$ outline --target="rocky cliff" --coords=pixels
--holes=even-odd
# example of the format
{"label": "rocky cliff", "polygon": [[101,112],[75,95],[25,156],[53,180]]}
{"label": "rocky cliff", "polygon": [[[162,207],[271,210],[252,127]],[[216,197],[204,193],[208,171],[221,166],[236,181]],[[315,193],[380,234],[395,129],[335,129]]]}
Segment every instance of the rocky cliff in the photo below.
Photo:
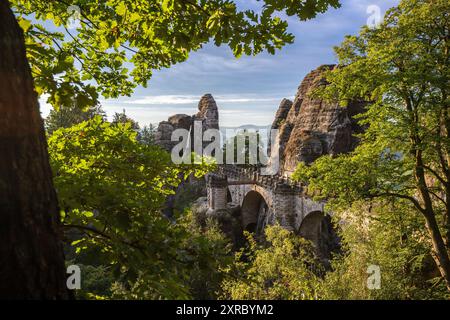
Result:
{"label": "rocky cliff", "polygon": [[327,85],[323,77],[323,73],[336,67],[335,65],[323,65],[309,73],[304,79],[298,89],[294,102],[284,99],[281,103],[271,129],[279,129],[280,145],[279,151],[280,159],[280,173],[290,175],[295,169],[299,161],[310,163],[322,155],[329,154],[333,155],[350,151],[357,145],[357,138],[353,135],[361,130],[353,116],[363,111],[364,102],[351,102],[346,109],[335,103],[330,103],[318,98],[311,97],[310,93],[319,86]]}
{"label": "rocky cliff", "polygon": [[[171,137],[174,130],[179,129],[183,129],[190,130],[193,126],[195,121],[202,121],[202,132],[203,132],[209,129],[219,129],[219,117],[217,104],[211,94],[206,94],[200,98],[198,105],[198,113],[191,116],[184,114],[176,114],[169,117],[167,121],[163,121],[159,123],[155,137],[155,143],[170,152],[173,147],[179,142],[171,142]],[[192,129],[190,133],[194,133]]]}
{"label": "rocky cliff", "polygon": [[218,108],[216,102],[211,94],[205,94],[200,100],[198,106],[198,113],[192,117],[194,121],[202,121],[202,127],[203,131],[210,129],[219,129],[219,117]]}
{"label": "rocky cliff", "polygon": [[[193,129],[195,121],[201,121],[202,129],[202,133],[209,129],[219,129],[219,118],[217,105],[211,94],[206,94],[200,98],[198,105],[198,112],[194,115],[190,116],[185,114],[176,114],[169,117],[167,121],[163,121],[159,123],[155,136],[155,143],[170,153],[172,148],[180,142],[176,141],[171,141],[171,137],[173,132],[178,129],[185,129],[191,131],[191,144],[194,140],[192,138],[194,131]],[[206,183],[204,179],[200,179],[190,176],[187,180],[182,182],[175,191],[175,194],[167,197],[164,214],[171,218],[176,210],[182,211],[186,205],[193,200],[206,195]],[[195,146],[191,145],[192,152]],[[209,142],[204,143],[208,144]]]}

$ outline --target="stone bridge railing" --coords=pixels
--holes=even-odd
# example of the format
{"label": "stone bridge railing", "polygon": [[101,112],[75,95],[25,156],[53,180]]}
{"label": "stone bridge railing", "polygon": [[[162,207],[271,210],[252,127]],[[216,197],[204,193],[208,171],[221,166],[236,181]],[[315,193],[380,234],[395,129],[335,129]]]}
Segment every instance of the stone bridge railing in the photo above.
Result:
{"label": "stone bridge railing", "polygon": [[228,184],[254,184],[272,190],[276,190],[283,189],[287,192],[296,193],[298,194],[303,192],[304,188],[303,184],[292,180],[284,176],[276,175],[264,175],[260,174],[259,166],[254,166],[248,165],[244,166],[230,165],[220,165],[217,171],[217,175],[224,177],[228,177]]}

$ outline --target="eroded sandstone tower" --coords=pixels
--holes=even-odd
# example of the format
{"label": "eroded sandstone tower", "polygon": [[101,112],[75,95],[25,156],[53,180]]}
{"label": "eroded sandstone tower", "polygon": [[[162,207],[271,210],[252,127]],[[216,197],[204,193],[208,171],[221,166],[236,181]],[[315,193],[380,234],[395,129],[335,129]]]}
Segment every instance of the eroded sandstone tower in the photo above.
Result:
{"label": "eroded sandstone tower", "polygon": [[204,94],[201,98],[198,104],[198,110],[197,114],[191,116],[184,114],[176,114],[169,117],[167,121],[163,121],[159,123],[155,137],[155,143],[170,152],[174,146],[178,143],[177,141],[173,142],[171,139],[172,133],[177,129],[182,129],[191,130],[191,134],[194,134],[192,129],[195,121],[201,121],[202,125],[202,132],[203,132],[209,129],[219,129],[219,116],[217,104],[211,94]]}
{"label": "eroded sandstone tower", "polygon": [[[217,104],[211,94],[204,94],[201,98],[198,104],[198,112],[194,115],[190,116],[185,114],[176,114],[169,117],[167,121],[163,121],[159,123],[155,136],[155,144],[170,152],[172,151],[173,147],[179,143],[179,141],[171,141],[172,133],[178,129],[184,129],[190,131],[191,137],[191,150],[194,151],[194,141],[193,137],[194,133],[194,123],[197,121],[201,122],[201,127],[202,133],[209,129],[219,129],[219,117]],[[191,176],[187,180],[182,182],[175,191],[175,194],[167,197],[164,213],[167,217],[172,217],[175,210],[182,210],[185,208],[179,207],[184,205],[184,198],[198,198],[206,195],[206,183],[204,179],[197,179]]]}
{"label": "eroded sandstone tower", "polygon": [[351,151],[357,144],[355,133],[362,132],[353,116],[362,112],[365,104],[364,102],[351,102],[345,109],[336,102],[328,102],[317,98],[311,97],[310,93],[320,86],[326,85],[323,75],[324,71],[335,69],[336,65],[323,65],[309,73],[304,79],[298,89],[294,102],[284,99],[281,103],[272,125],[272,129],[278,129],[280,136],[280,146],[279,150],[281,174],[289,176],[293,172],[300,161],[310,163],[322,155],[329,154],[333,155]]}

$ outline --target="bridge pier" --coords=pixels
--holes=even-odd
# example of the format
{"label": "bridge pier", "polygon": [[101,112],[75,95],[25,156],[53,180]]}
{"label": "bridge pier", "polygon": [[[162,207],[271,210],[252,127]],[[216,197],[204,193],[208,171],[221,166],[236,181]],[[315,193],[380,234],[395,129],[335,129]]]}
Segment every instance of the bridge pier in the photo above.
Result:
{"label": "bridge pier", "polygon": [[228,182],[227,177],[223,177],[216,175],[212,174],[207,177],[207,192],[208,206],[210,211],[221,210],[227,208]]}
{"label": "bridge pier", "polygon": [[293,189],[289,185],[285,184],[277,184],[273,193],[274,194],[273,205],[276,210],[275,219],[281,226],[290,231],[295,231],[296,218],[295,213],[295,193]]}

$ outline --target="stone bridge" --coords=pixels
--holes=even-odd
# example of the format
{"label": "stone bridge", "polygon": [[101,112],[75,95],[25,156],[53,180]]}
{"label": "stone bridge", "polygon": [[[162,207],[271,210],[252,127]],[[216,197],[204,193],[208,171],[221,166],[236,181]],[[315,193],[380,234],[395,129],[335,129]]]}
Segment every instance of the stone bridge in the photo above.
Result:
{"label": "stone bridge", "polygon": [[[357,145],[359,141],[357,134],[364,131],[354,116],[364,112],[367,102],[358,100],[349,102],[346,108],[342,108],[338,102],[328,101],[309,94],[319,87],[328,85],[323,73],[335,69],[336,65],[323,65],[307,74],[298,88],[294,101],[282,99],[270,129],[278,131],[277,139],[273,146],[268,143],[268,153],[271,159],[274,154],[279,160],[278,175],[270,176],[261,175],[257,167],[229,165],[220,166],[219,171],[208,176],[207,200],[202,196],[197,209],[203,213],[207,212],[223,221],[222,226],[228,234],[239,233],[230,231],[237,225],[240,230],[245,229],[260,234],[266,225],[278,223],[282,226],[314,241],[332,244],[333,236],[329,216],[324,215],[324,203],[317,203],[306,194],[303,186],[286,178],[294,172],[299,162],[310,164],[323,155],[336,155],[351,152]],[[155,143],[170,152],[179,141],[172,141],[172,133],[178,129],[192,130],[195,121],[202,121],[202,132],[212,129],[219,129],[219,109],[211,94],[205,94],[198,103],[198,113],[192,116],[180,114],[169,117],[168,121],[161,122],[155,135]]]}
{"label": "stone bridge", "polygon": [[260,174],[257,166],[221,165],[217,172],[207,177],[207,186],[208,212],[212,215],[216,212],[238,206],[240,214],[239,219],[243,230],[260,234],[266,225],[273,225],[277,223],[286,228],[310,240],[320,246],[324,236],[330,233],[329,217],[324,216],[324,203],[314,201],[304,193],[304,186],[285,177],[277,175],[269,176]]}

